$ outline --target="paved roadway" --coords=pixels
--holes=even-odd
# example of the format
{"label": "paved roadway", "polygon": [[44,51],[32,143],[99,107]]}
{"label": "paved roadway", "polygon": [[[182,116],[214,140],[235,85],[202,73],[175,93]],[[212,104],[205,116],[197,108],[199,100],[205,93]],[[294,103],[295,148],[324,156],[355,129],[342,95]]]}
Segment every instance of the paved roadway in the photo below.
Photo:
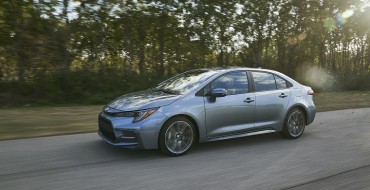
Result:
{"label": "paved roadway", "polygon": [[296,140],[287,140],[282,138],[277,134],[270,134],[216,142],[199,144],[185,156],[173,158],[162,155],[158,150],[129,150],[112,147],[102,142],[95,133],[19,140],[0,141],[0,190],[17,189],[64,189],[68,190],[81,189],[121,189],[125,190],[138,189],[160,190],[187,189],[210,189],[214,190],[243,189],[370,189],[370,108],[345,110],[318,113],[315,122],[306,128],[304,135]]}

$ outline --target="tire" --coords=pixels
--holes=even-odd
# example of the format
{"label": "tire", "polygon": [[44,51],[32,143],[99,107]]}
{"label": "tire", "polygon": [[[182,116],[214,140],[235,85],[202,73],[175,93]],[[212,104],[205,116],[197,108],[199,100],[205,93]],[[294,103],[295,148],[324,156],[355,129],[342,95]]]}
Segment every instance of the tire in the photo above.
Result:
{"label": "tire", "polygon": [[170,119],[165,123],[160,132],[159,139],[159,147],[162,152],[170,156],[180,156],[186,154],[191,148],[194,144],[196,135],[194,125],[191,121],[184,117],[176,117]]}
{"label": "tire", "polygon": [[291,139],[295,139],[299,137],[303,134],[306,124],[306,120],[305,115],[302,110],[301,110],[297,108],[293,108],[293,109],[289,111],[285,119],[283,129],[281,133],[285,138]]}

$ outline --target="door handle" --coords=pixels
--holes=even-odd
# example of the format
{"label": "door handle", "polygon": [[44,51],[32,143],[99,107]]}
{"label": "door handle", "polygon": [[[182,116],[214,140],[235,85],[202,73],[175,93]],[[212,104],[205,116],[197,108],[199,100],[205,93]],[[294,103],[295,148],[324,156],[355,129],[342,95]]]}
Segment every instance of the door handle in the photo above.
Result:
{"label": "door handle", "polygon": [[254,102],[256,100],[249,98],[248,98],[244,100],[244,102],[249,103]]}
{"label": "door handle", "polygon": [[284,98],[288,96],[289,95],[287,95],[283,93],[282,94],[278,96],[281,98]]}

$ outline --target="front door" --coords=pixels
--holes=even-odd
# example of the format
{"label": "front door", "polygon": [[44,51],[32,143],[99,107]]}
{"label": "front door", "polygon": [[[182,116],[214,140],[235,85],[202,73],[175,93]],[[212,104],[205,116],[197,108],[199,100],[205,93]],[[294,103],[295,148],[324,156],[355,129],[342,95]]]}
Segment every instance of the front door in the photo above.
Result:
{"label": "front door", "polygon": [[209,96],[205,96],[205,102],[206,122],[208,138],[215,138],[238,134],[252,129],[254,126],[255,98],[254,93],[248,93],[248,79],[245,71],[238,71],[224,74],[212,82],[206,87],[205,91],[210,91],[217,88],[225,89],[228,94],[224,97],[218,97],[215,99],[210,98]]}

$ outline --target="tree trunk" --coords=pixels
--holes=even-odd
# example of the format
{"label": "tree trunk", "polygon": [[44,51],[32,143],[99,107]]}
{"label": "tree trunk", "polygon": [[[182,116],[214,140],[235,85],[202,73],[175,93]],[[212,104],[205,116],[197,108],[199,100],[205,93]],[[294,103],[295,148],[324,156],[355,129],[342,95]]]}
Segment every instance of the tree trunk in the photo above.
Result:
{"label": "tree trunk", "polygon": [[17,66],[18,80],[23,82],[25,80],[25,76],[24,76],[26,68],[26,58],[25,47],[24,26],[24,20],[22,15],[23,13],[23,5],[22,1],[13,0],[12,3],[13,7],[14,7],[18,8],[18,12],[15,13],[18,15],[14,15],[19,19],[16,19],[15,28],[16,33],[15,35],[16,41],[15,39],[15,44],[17,59]]}
{"label": "tree trunk", "polygon": [[142,76],[146,75],[145,74],[145,47],[146,35],[145,31],[144,26],[139,26],[138,30],[139,36],[140,41],[138,54],[139,58],[139,74]]}
{"label": "tree trunk", "polygon": [[321,68],[325,68],[326,67],[325,56],[325,44],[324,42],[320,42],[318,47],[319,51],[319,65]]}
{"label": "tree trunk", "polygon": [[165,35],[164,33],[166,25],[167,15],[163,14],[162,14],[160,18],[160,27],[158,35],[159,47],[159,67],[157,70],[158,76],[163,77],[163,76],[165,73],[164,59],[165,41]]}
{"label": "tree trunk", "polygon": [[259,68],[257,67],[262,67],[262,52],[263,44],[262,29],[259,28],[257,42],[257,51],[255,57],[256,55],[256,67]]}

